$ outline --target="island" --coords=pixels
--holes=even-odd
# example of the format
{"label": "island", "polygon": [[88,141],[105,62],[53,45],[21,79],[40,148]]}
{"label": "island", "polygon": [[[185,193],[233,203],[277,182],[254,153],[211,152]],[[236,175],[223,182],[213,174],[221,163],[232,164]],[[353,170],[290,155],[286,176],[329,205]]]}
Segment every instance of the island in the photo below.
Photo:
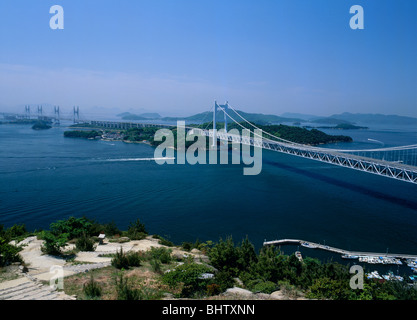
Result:
{"label": "island", "polygon": [[52,127],[48,122],[44,121],[37,121],[32,127],[33,130],[46,130],[52,128]]}
{"label": "island", "polygon": [[[310,130],[304,127],[290,126],[281,124],[277,125],[260,125],[254,124],[264,132],[270,133],[268,134],[263,134],[264,137],[271,139],[270,134],[279,138],[290,141],[296,143],[308,145],[317,145],[341,142],[352,142],[353,140],[351,137],[342,135],[330,135],[323,132],[314,128]],[[238,129],[240,132],[241,126],[247,127],[247,124],[243,123],[239,125],[233,123],[228,126],[228,129]]]}
{"label": "island", "polygon": [[101,138],[101,134],[99,131],[93,130],[73,130],[71,131],[65,131],[64,133],[64,137],[71,138],[79,138],[92,139]]}
{"label": "island", "polygon": [[[153,127],[142,127],[126,129],[105,129],[92,126],[87,124],[83,124],[80,130],[65,131],[64,136],[70,138],[75,138],[98,139],[128,142],[131,143],[147,143],[153,146],[159,145],[162,142],[154,140],[155,133],[162,128],[157,126]],[[354,141],[351,137],[342,135],[330,135],[314,128],[310,130],[306,128],[285,125],[281,124],[277,125],[265,125],[255,124],[259,129],[279,138],[296,143],[308,145],[317,145],[341,142],[350,142]],[[241,133],[242,128],[248,125],[245,123],[237,124],[233,123],[228,125],[228,130],[236,129]],[[198,125],[190,125],[188,126],[202,129],[209,128],[209,123],[205,123]],[[172,129],[176,148],[177,136],[177,128],[173,126]],[[216,127],[218,130],[224,128],[224,123],[218,123]],[[195,141],[186,141],[185,146],[187,148],[192,145]],[[271,138],[268,134],[262,134],[266,138]],[[207,149],[210,143],[207,140]],[[89,126],[91,130],[86,130]]]}
{"label": "island", "polygon": [[335,126],[321,126],[316,128],[323,129],[330,129],[347,130],[364,130],[369,129],[369,127],[359,126],[347,123],[343,123]]}

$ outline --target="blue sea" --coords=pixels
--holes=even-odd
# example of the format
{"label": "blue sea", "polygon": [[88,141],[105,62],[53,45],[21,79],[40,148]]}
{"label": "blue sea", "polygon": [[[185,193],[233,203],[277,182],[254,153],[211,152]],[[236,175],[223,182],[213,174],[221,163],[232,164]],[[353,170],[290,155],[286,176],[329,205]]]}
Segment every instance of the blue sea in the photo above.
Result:
{"label": "blue sea", "polygon": [[[247,236],[259,250],[264,240],[291,238],[307,240],[349,250],[417,254],[417,185],[289,155],[264,150],[262,172],[255,176],[243,176],[244,165],[160,165],[151,160],[154,156],[154,148],[145,144],[132,144],[116,141],[105,141],[64,138],[63,132],[69,129],[64,125],[47,130],[35,131],[28,125],[16,125],[2,124],[0,130],[0,223],[8,227],[14,224],[25,224],[29,230],[48,229],[51,222],[71,216],[86,216],[104,223],[114,221],[122,230],[139,217],[151,234],[158,234],[174,242],[217,240],[231,236],[237,243]],[[373,128],[367,130],[322,130],[328,133],[350,135],[355,142],[333,145],[327,147],[364,148],[416,144],[417,130],[413,128]]]}

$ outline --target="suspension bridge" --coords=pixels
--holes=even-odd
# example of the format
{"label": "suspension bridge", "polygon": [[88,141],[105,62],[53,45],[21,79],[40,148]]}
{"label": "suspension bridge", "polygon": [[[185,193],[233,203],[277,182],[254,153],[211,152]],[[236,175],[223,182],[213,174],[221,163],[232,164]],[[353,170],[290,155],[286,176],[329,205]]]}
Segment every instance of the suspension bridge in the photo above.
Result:
{"label": "suspension bridge", "polygon": [[[216,139],[243,144],[314,160],[352,169],[366,172],[411,183],[417,184],[417,144],[412,145],[362,150],[334,149],[318,147],[296,143],[280,138],[262,130],[242,116],[232,107],[227,103],[221,106],[215,102],[213,114],[213,130],[201,129],[192,129],[203,135],[210,137],[216,142]],[[253,137],[246,137],[242,135],[232,134],[227,131],[227,124],[228,118],[243,129],[250,129],[254,130]],[[221,110],[224,114],[225,129],[220,131],[216,130],[216,116],[217,110]],[[229,112],[229,110],[233,112],[233,117]],[[239,117],[241,121],[235,120]],[[247,124],[246,128],[242,123]]]}
{"label": "suspension bridge", "polygon": [[[302,144],[283,139],[262,130],[238,113],[238,111],[227,103],[221,105],[216,102],[213,107],[213,120],[203,129],[189,126],[185,128],[195,134],[199,134],[211,138],[215,145],[219,140],[229,143],[243,144],[322,162],[398,180],[417,184],[417,144],[385,148],[361,149],[354,150],[346,149],[333,149]],[[72,120],[76,123],[82,123],[98,127],[117,129],[126,129],[142,127],[172,127],[176,125],[151,123],[118,121],[84,120],[80,119],[80,112],[78,107],[73,107],[73,113],[66,120]],[[229,119],[244,130],[251,130],[252,136],[241,135],[232,130],[228,131],[228,123]],[[217,130],[217,111],[222,111],[224,118],[224,130]],[[19,115],[2,114],[6,117],[10,116],[20,118],[30,118],[30,107],[25,105],[25,115]],[[59,107],[54,106],[54,115],[49,118],[57,123],[61,121]],[[42,107],[38,106],[37,113],[38,118],[43,116]],[[212,124],[212,129],[207,129]]]}

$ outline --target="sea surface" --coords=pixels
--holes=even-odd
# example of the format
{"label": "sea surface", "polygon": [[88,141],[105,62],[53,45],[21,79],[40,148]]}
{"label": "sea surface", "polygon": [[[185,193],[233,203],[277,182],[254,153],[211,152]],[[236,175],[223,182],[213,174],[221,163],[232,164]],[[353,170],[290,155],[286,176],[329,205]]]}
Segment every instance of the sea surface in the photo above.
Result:
{"label": "sea surface", "polygon": [[[232,236],[236,243],[247,237],[259,250],[264,240],[291,238],[307,240],[349,250],[417,254],[417,185],[275,152],[264,150],[262,172],[255,176],[242,175],[245,164],[237,165],[159,165],[154,160],[154,148],[145,144],[133,144],[121,142],[64,138],[65,125],[42,131],[33,131],[30,125],[18,125],[2,124],[0,130],[0,223],[8,227],[14,224],[25,224],[29,230],[48,229],[51,222],[71,216],[86,216],[104,223],[114,221],[120,229],[126,229],[129,223],[139,218],[151,234],[158,234],[178,244],[187,241],[217,240]],[[415,144],[417,140],[417,128],[372,128],[368,130],[322,130],[328,133],[350,135],[355,142],[327,146],[341,148],[372,148]],[[312,255],[314,250],[302,248],[303,255]]]}

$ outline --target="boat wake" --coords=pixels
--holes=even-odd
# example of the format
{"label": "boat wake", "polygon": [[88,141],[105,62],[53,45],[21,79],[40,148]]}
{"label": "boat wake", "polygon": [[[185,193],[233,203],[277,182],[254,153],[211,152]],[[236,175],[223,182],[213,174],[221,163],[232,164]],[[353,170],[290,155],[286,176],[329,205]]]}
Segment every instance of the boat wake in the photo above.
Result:
{"label": "boat wake", "polygon": [[113,159],[108,159],[102,160],[100,161],[113,162],[122,162],[139,161],[149,161],[166,160],[175,160],[175,158],[169,157],[164,157],[160,158],[131,158]]}

